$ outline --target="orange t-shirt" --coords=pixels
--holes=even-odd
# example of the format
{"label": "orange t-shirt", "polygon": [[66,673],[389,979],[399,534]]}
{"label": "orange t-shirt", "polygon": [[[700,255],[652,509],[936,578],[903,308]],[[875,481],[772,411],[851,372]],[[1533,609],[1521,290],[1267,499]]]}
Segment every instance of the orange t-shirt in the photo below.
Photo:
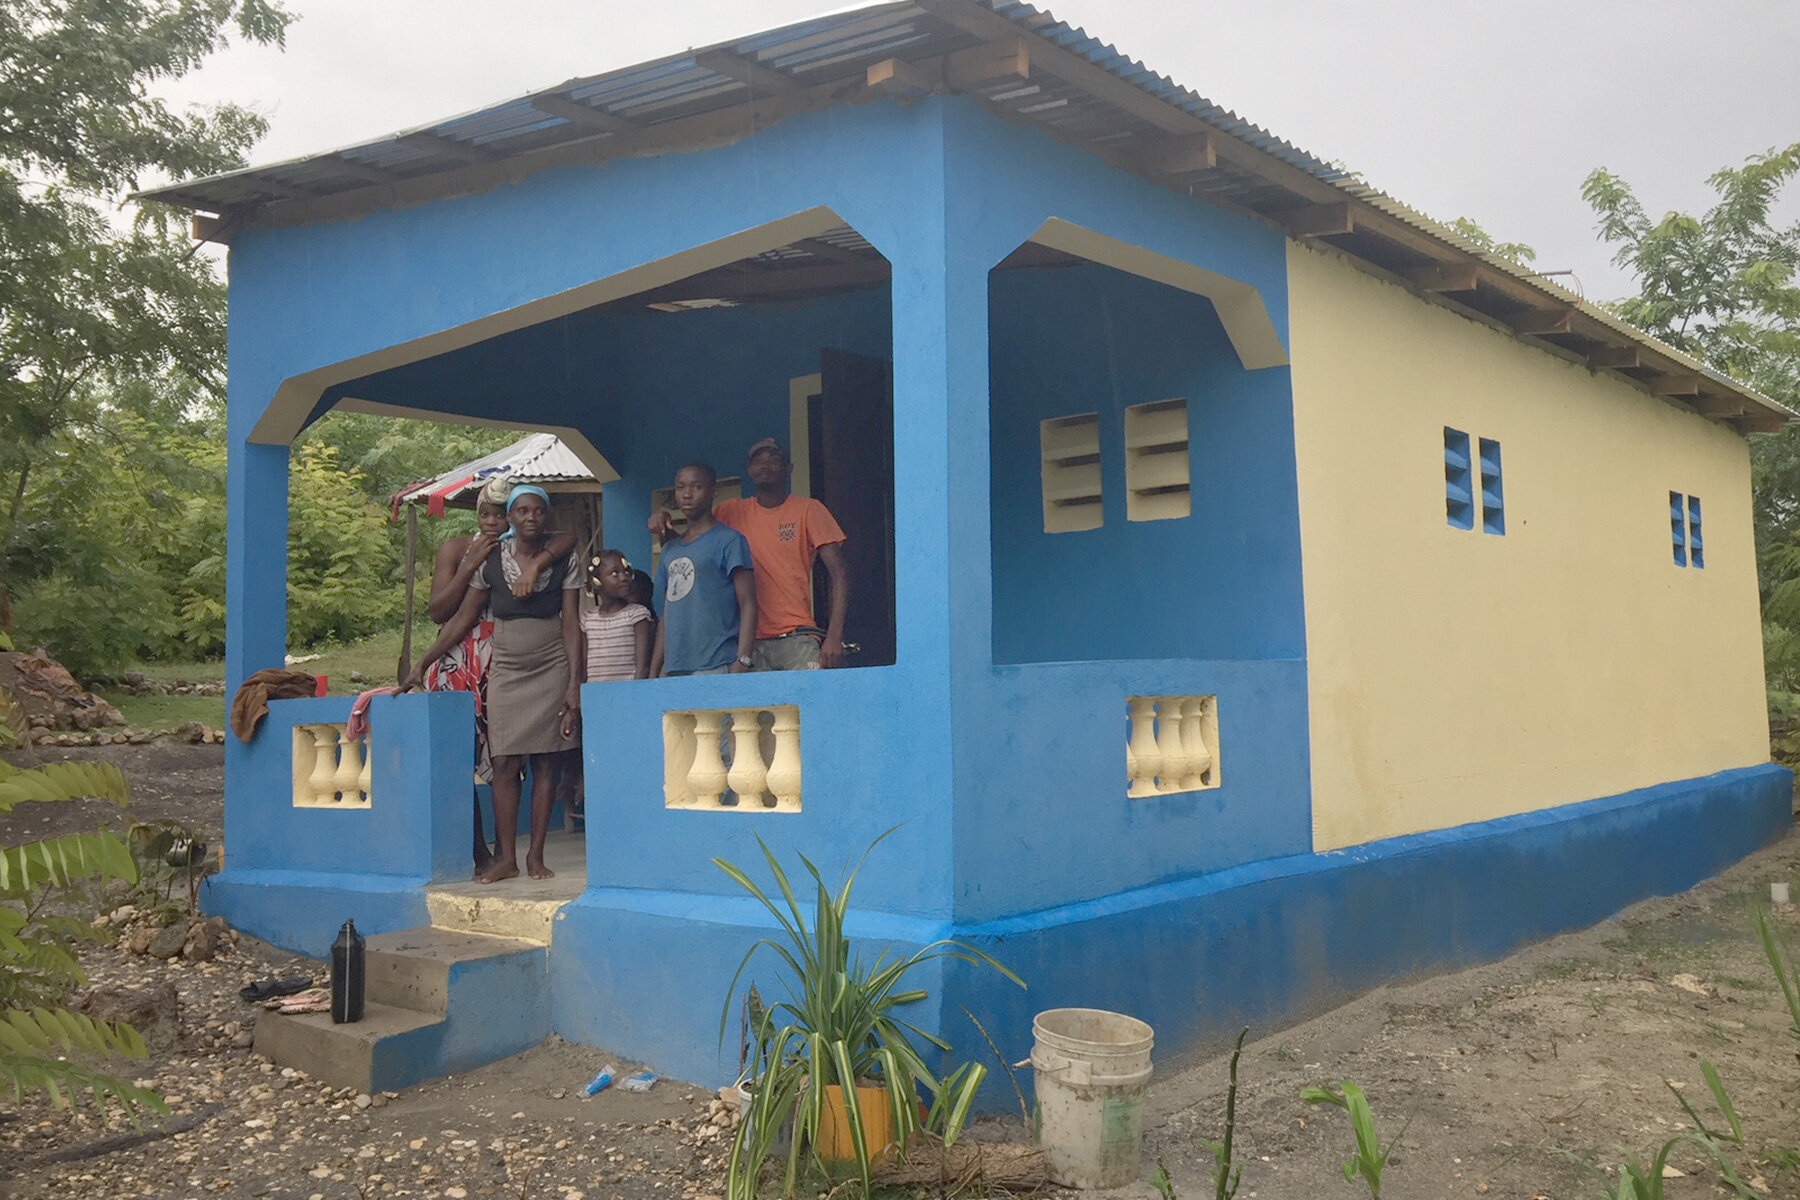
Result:
{"label": "orange t-shirt", "polygon": [[819,627],[813,610],[812,573],[819,547],[846,541],[845,535],[827,508],[817,500],[791,496],[774,509],[761,505],[754,497],[722,501],[715,506],[715,518],[744,536],[751,551],[758,616],[756,638],[764,639],[783,636],[801,628]]}

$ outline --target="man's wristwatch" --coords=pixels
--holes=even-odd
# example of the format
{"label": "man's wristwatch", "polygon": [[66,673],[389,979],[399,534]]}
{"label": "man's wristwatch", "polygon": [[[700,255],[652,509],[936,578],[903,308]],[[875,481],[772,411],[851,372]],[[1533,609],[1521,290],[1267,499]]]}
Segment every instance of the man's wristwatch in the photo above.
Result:
{"label": "man's wristwatch", "polygon": [[744,667],[749,668],[753,666],[754,662],[751,657],[743,655],[738,655],[735,662]]}

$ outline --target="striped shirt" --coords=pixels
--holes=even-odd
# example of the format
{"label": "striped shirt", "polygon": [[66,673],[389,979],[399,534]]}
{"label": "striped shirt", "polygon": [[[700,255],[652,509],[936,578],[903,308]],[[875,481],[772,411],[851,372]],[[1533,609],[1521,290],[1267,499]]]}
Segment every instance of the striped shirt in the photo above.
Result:
{"label": "striped shirt", "polygon": [[634,679],[636,669],[635,650],[635,626],[641,622],[653,620],[651,612],[642,605],[629,604],[609,614],[594,610],[585,611],[579,620],[586,640],[586,682],[591,682]]}

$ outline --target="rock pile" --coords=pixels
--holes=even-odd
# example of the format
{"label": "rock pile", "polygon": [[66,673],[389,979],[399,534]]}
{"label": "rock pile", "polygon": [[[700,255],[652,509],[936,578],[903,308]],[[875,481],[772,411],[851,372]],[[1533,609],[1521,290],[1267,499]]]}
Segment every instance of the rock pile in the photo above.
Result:
{"label": "rock pile", "polygon": [[183,680],[163,681],[153,680],[138,672],[130,672],[117,676],[98,676],[89,681],[94,686],[103,687],[133,695],[179,695],[224,696],[224,684],[220,682]]}
{"label": "rock pile", "polygon": [[28,653],[0,651],[0,687],[10,692],[24,710],[28,727],[34,730],[75,730],[88,731],[127,724],[125,717],[115,707],[84,689],[67,670],[40,648]]}
{"label": "rock pile", "polygon": [[239,934],[221,917],[187,916],[164,925],[154,913],[144,912],[131,905],[124,905],[93,921],[95,928],[120,930],[117,947],[128,953],[163,959],[181,958],[189,962],[207,962],[217,956],[225,946],[237,943]]}

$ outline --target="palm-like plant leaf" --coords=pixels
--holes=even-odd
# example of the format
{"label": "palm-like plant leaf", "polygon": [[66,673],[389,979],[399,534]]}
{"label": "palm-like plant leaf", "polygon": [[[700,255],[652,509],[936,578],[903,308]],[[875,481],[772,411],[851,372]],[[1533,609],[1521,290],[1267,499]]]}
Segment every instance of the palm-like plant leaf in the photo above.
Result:
{"label": "palm-like plant leaf", "polygon": [[113,833],[103,831],[95,834],[63,836],[0,850],[0,899],[20,899],[43,886],[64,887],[76,881],[89,879],[137,881],[137,868],[127,845]]}
{"label": "palm-like plant leaf", "polygon": [[140,1109],[166,1116],[170,1109],[154,1092],[133,1086],[75,1062],[0,1049],[0,1080],[11,1084],[15,1101],[27,1090],[44,1090],[54,1103],[60,1103],[66,1095],[75,1102],[90,1094],[97,1107],[109,1096],[120,1101],[137,1125]]}
{"label": "palm-like plant leaf", "polygon": [[130,804],[129,786],[121,770],[115,765],[108,763],[66,762],[52,764],[26,771],[15,770],[10,775],[0,772],[0,814],[9,811],[18,804],[28,802],[54,802],[86,797],[106,799],[122,805]]}
{"label": "palm-like plant leaf", "polygon": [[128,1025],[113,1025],[62,1009],[39,1008],[30,1010],[15,1009],[0,1011],[0,1049],[17,1054],[38,1054],[68,1052],[142,1058],[146,1051],[142,1037]]}

